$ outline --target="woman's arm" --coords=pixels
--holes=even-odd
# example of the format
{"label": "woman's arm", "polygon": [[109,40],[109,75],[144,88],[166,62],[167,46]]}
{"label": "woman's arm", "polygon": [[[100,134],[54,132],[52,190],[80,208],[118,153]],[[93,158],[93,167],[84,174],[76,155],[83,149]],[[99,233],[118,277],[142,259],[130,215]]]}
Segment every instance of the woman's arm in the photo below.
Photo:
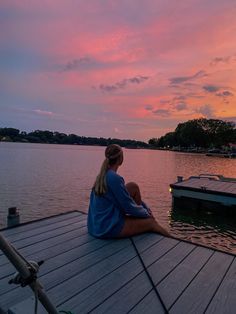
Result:
{"label": "woman's arm", "polygon": [[149,212],[144,206],[136,204],[129,194],[125,186],[124,179],[120,176],[116,174],[114,174],[109,178],[108,183],[109,187],[111,190],[117,202],[122,210],[128,215],[145,218],[146,217],[150,217],[150,213]]}

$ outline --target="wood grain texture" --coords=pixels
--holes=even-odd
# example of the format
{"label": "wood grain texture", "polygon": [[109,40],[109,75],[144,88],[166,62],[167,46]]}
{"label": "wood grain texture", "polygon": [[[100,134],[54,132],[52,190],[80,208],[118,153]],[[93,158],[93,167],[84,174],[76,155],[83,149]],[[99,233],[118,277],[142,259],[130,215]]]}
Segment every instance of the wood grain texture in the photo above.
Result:
{"label": "wood grain texture", "polygon": [[216,293],[210,303],[208,308],[207,309],[206,313],[209,314],[222,314],[220,313],[229,314],[234,314],[236,310],[236,292],[235,294],[236,288],[236,259],[234,258],[233,262],[228,271],[225,277],[221,283]]}
{"label": "wood grain texture", "polygon": [[234,258],[232,256],[218,252],[215,252],[212,256],[197,275],[190,284],[185,290],[170,310],[170,313],[204,313],[210,300],[215,293],[230,264]]}
{"label": "wood grain texture", "polygon": [[[39,278],[49,297],[60,310],[70,310],[75,313],[136,313],[165,313],[162,304],[158,297],[158,293],[170,313],[217,313],[234,313],[236,305],[236,262],[234,256],[193,244],[151,233],[136,236],[131,239],[102,240],[94,238],[87,233],[86,219],[87,215],[74,212],[67,215],[61,215],[36,222],[19,227],[19,232],[16,228],[3,231],[12,238],[14,244],[27,259],[34,260],[46,260],[40,269]],[[26,304],[33,293],[28,287],[24,288],[8,285],[8,280],[15,271],[3,254],[0,258],[0,312],[9,308],[17,309],[17,303]],[[26,227],[25,233],[22,228]]]}

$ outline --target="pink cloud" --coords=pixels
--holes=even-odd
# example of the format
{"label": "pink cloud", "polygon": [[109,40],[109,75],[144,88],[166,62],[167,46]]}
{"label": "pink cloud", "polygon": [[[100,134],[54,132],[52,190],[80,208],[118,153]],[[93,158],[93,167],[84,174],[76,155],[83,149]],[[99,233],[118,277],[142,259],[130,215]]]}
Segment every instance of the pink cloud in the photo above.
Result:
{"label": "pink cloud", "polygon": [[[57,1],[31,2],[25,1],[8,1],[4,0],[0,6],[7,14],[2,24],[1,41],[6,50],[5,55],[1,55],[0,60],[7,60],[10,52],[14,52],[13,58],[17,59],[20,54],[26,54],[24,60],[20,57],[14,70],[11,60],[7,63],[4,61],[4,90],[7,94],[6,101],[13,104],[26,102],[36,114],[49,117],[55,114],[68,115],[88,121],[96,121],[98,126],[102,123],[95,115],[105,115],[108,111],[111,122],[118,116],[121,120],[127,118],[152,124],[149,132],[153,132],[153,122],[163,118],[167,126],[168,121],[186,120],[199,114],[200,110],[206,113],[224,117],[236,115],[236,98],[235,94],[236,74],[236,65],[235,61],[236,45],[234,40],[236,24],[235,20],[236,8],[230,0],[216,0],[212,6],[212,1],[206,0],[181,2],[177,5],[168,1],[140,1],[139,5],[131,1],[111,1],[104,3],[97,1]],[[37,66],[27,61],[32,56]],[[219,89],[211,92],[213,86]],[[39,109],[41,101],[44,109]],[[145,81],[141,77],[149,77]],[[202,104],[210,104],[207,108]]]}
{"label": "pink cloud", "polygon": [[49,117],[53,116],[53,112],[39,109],[35,109],[34,111],[33,109],[33,112],[39,115],[47,116],[51,116]]}

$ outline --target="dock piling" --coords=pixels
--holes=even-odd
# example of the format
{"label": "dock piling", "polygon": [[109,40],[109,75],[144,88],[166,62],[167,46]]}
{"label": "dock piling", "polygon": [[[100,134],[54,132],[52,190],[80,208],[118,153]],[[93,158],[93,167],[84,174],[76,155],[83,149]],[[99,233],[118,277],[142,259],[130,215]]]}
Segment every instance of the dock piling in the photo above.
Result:
{"label": "dock piling", "polygon": [[177,182],[182,182],[183,180],[183,176],[177,176]]}

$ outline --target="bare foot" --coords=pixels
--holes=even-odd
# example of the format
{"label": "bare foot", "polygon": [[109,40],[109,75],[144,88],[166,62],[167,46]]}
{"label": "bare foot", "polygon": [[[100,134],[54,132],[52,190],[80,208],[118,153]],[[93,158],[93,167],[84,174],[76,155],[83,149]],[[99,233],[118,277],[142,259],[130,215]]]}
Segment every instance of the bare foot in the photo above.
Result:
{"label": "bare foot", "polygon": [[153,232],[156,232],[161,234],[167,237],[171,237],[170,233],[164,228],[160,225],[159,225],[155,219],[152,220],[154,220],[153,227]]}

